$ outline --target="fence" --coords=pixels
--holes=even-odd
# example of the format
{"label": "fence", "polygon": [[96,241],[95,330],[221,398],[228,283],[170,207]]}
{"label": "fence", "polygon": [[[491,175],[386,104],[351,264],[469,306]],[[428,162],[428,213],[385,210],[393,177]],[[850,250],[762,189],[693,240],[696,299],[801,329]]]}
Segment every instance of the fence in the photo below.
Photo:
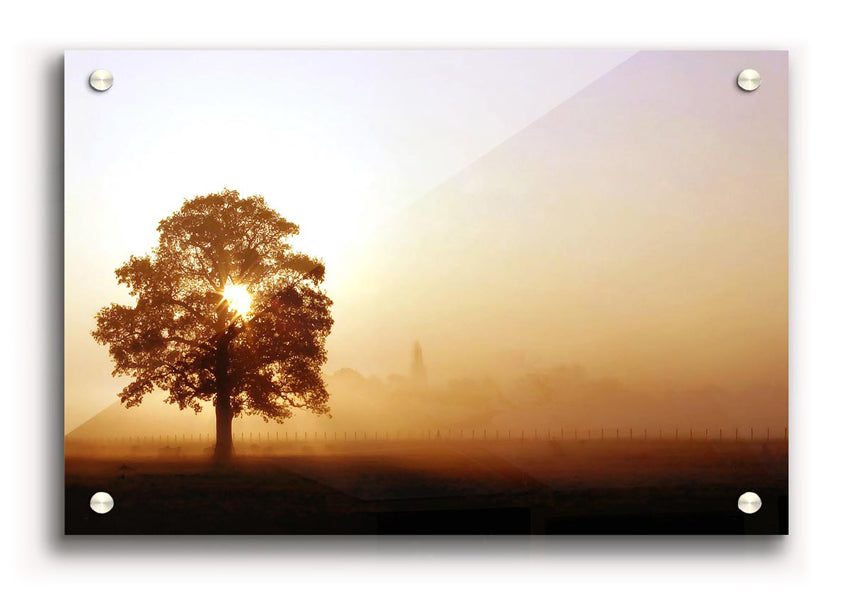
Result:
{"label": "fence", "polygon": [[[234,444],[248,444],[304,442],[338,443],[342,442],[439,441],[518,442],[551,441],[609,442],[624,441],[666,441],[689,442],[706,441],[755,442],[788,441],[788,427],[778,430],[769,428],[656,428],[562,428],[555,429],[449,429],[378,431],[314,431],[238,432],[233,434]],[[103,437],[92,441],[101,443],[152,444],[170,446],[174,444],[212,444],[216,438],[211,434],[179,434]]]}

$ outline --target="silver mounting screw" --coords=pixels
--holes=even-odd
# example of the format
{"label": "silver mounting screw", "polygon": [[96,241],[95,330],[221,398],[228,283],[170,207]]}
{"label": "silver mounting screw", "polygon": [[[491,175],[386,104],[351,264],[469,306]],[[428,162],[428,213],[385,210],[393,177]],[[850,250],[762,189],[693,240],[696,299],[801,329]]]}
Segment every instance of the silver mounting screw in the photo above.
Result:
{"label": "silver mounting screw", "polygon": [[745,91],[750,92],[754,91],[760,87],[761,83],[761,76],[759,72],[753,69],[744,69],[738,74],[737,83],[740,88]]}
{"label": "silver mounting screw", "polygon": [[97,492],[90,498],[90,508],[95,512],[99,514],[105,514],[111,511],[114,506],[114,501],[111,495],[105,492]]}
{"label": "silver mounting screw", "polygon": [[103,69],[98,69],[91,73],[89,81],[91,87],[95,90],[100,92],[104,92],[111,88],[113,84],[113,76],[110,71]]}
{"label": "silver mounting screw", "polygon": [[740,496],[738,500],[738,509],[747,514],[752,514],[757,512],[762,507],[762,501],[758,494],[751,492],[746,492]]}

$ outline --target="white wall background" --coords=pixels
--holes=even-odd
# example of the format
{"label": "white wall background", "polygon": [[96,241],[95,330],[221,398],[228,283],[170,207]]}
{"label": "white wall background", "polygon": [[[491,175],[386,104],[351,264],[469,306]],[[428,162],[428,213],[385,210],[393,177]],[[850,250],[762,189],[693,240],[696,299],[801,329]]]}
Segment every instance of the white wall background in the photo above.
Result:
{"label": "white wall background", "polygon": [[[3,591],[14,596],[69,595],[101,598],[214,597],[474,597],[610,597],[657,598],[796,597],[805,590],[841,594],[848,531],[846,433],[850,431],[848,380],[850,217],[847,189],[850,89],[847,76],[850,39],[835,2],[713,0],[699,4],[659,0],[571,3],[535,0],[516,2],[441,0],[411,3],[372,0],[296,2],[185,2],[153,0],[143,3],[80,0],[75,2],[19,2],[5,5],[0,31],[2,54],[2,255],[0,363],[4,382],[0,487]],[[60,535],[62,499],[62,350],[61,346],[62,50],[94,48],[480,47],[525,47],[789,49],[791,53],[791,536],[783,539],[671,538],[463,539],[154,538],[65,539]]]}

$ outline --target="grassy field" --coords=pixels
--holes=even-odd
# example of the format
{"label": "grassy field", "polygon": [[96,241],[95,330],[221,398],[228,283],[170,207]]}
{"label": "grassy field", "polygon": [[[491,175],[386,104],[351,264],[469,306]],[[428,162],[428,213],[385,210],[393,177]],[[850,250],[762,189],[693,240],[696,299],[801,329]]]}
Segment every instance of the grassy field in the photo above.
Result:
{"label": "grassy field", "polygon": [[[237,444],[237,456],[230,468],[215,467],[209,460],[205,443],[176,447],[101,446],[95,459],[90,448],[67,448],[65,531],[70,534],[116,533],[229,534],[350,534],[359,533],[434,534],[471,533],[513,534],[656,533],[787,533],[787,443],[783,441],[480,441],[392,441],[256,443]],[[87,507],[91,494],[105,490],[115,497],[116,507],[106,515],[95,514]],[[737,509],[737,497],[745,491],[756,491],[765,503],[758,513],[746,516]]]}

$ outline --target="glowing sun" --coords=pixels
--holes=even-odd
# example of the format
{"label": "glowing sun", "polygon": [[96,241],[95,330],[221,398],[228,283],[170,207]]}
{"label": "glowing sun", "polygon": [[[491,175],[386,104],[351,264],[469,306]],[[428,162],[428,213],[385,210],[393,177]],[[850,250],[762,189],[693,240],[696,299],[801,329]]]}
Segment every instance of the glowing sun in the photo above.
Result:
{"label": "glowing sun", "polygon": [[227,284],[224,289],[222,294],[224,301],[226,301],[230,310],[234,311],[241,316],[245,316],[250,312],[251,304],[251,297],[245,285]]}

